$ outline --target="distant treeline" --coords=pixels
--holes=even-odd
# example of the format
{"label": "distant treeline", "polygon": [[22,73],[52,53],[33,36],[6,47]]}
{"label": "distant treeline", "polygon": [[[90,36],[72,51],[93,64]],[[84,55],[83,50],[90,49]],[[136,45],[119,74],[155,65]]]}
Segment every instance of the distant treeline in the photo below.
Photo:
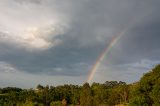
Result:
{"label": "distant treeline", "polygon": [[131,84],[126,84],[125,82],[119,81],[120,82],[114,81],[106,81],[106,82],[102,84],[93,82],[92,85],[85,83],[81,86],[77,85],[71,85],[51,86],[46,85],[48,86],[37,85],[36,89],[24,89],[13,87],[0,88],[0,106],[113,106],[117,105],[126,106],[160,106],[160,65],[157,65],[154,69],[147,73],[143,75],[143,77],[139,80],[141,81]]}

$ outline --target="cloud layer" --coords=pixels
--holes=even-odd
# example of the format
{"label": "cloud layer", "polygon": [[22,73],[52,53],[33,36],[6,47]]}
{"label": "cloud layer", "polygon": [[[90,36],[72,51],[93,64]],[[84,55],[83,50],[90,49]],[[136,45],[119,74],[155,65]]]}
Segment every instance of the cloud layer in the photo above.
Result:
{"label": "cloud layer", "polygon": [[[123,80],[129,82],[133,82],[139,79],[140,75],[154,67],[154,65],[159,63],[160,59],[160,50],[159,45],[160,35],[160,19],[159,8],[160,0],[140,0],[130,1],[124,0],[120,1],[102,0],[99,1],[95,0],[82,0],[78,1],[72,0],[67,1],[61,0],[0,0],[0,69],[1,75],[0,80],[6,81],[4,80],[10,79],[6,85],[3,81],[3,87],[8,85],[13,81],[6,74],[16,76],[16,74],[11,72],[18,72],[17,76],[19,75],[24,76],[27,80],[28,76],[35,83],[47,82],[47,76],[49,79],[48,83],[52,83],[54,79],[57,82],[61,81],[63,84],[67,80],[75,80],[80,83],[83,83],[89,71],[102,51],[106,48],[114,37],[119,35],[120,32],[125,31],[123,36],[116,44],[106,56],[94,77],[93,81],[105,82],[105,80]],[[45,76],[45,81],[40,80],[40,76]],[[29,83],[26,87],[33,87],[33,83]],[[24,86],[22,81],[19,86]],[[34,80],[34,75],[38,79]],[[18,77],[17,81],[22,78]],[[18,85],[18,82],[13,84]]]}

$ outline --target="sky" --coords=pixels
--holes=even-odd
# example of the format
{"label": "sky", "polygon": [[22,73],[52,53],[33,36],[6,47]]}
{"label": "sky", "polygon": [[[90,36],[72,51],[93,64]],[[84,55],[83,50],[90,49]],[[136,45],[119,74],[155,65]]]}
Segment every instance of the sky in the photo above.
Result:
{"label": "sky", "polygon": [[160,63],[160,12],[159,14],[160,6],[160,0],[136,0],[132,1],[126,0],[52,0],[0,0],[0,87],[14,86],[24,88],[35,88],[38,84],[47,85],[52,85],[54,86],[64,84],[83,84],[87,79],[89,73],[97,59],[104,49],[109,45],[111,41],[123,31],[123,35],[112,47],[100,63],[100,65],[96,71],[91,82],[98,82],[103,83],[111,80],[124,81],[128,83],[132,83],[139,80],[142,75],[147,72]]}

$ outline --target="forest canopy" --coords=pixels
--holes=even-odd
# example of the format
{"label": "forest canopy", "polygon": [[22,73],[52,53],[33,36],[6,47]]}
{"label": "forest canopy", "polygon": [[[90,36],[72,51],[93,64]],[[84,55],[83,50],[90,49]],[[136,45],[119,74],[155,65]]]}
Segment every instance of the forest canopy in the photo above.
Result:
{"label": "forest canopy", "polygon": [[116,106],[120,105],[125,106],[160,106],[160,65],[157,65],[157,66],[147,73],[146,73],[141,77],[140,81],[130,84],[126,84],[125,82],[119,81],[107,81],[103,84],[94,82],[90,86],[90,84],[86,82],[82,86],[78,85],[68,85],[68,84],[56,86],[48,86],[50,85],[43,86],[39,84],[37,85],[36,89],[24,89],[13,87],[0,88],[0,106],[78,106]]}

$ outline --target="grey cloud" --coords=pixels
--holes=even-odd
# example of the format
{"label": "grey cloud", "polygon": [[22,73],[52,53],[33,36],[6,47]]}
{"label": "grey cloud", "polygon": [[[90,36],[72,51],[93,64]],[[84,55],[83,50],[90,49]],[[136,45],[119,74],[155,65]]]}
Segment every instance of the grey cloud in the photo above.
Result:
{"label": "grey cloud", "polygon": [[123,36],[122,41],[119,45],[118,48],[119,48],[117,54],[115,49],[115,52],[113,49],[112,54],[113,57],[111,57],[113,62],[114,55],[116,59],[115,62],[124,63],[121,61],[127,62],[125,61],[129,62],[138,61],[136,60],[147,58],[152,60],[155,59],[155,60],[160,58],[159,57],[158,54],[160,53],[159,46],[159,38],[160,40],[159,33],[160,33],[159,28],[160,28],[158,20],[148,20],[148,22],[147,23],[136,26],[135,26],[129,30],[129,31],[125,33],[125,36]]}
{"label": "grey cloud", "polygon": [[12,0],[15,2],[26,5],[26,3],[41,4],[41,2],[44,0],[24,0],[26,1],[22,0]]}
{"label": "grey cloud", "polygon": [[[160,2],[159,0],[145,0],[126,1],[128,0],[119,1],[99,0],[101,1],[93,0],[85,0],[77,1],[73,0],[69,1],[53,0],[40,0],[30,1],[32,0],[24,1],[16,0],[16,2],[20,2],[20,7],[27,6],[28,9],[33,8],[31,5],[27,5],[27,3],[38,5],[34,7],[35,11],[30,15],[34,15],[26,22],[34,22],[41,23],[42,20],[49,22],[47,19],[51,20],[55,18],[58,20],[56,25],[66,25],[66,29],[63,33],[59,33],[52,39],[52,33],[46,38],[43,36],[47,41],[52,42],[56,39],[60,40],[62,42],[54,46],[49,48],[42,51],[35,50],[29,51],[23,48],[18,48],[17,45],[9,45],[9,42],[0,42],[0,61],[3,61],[14,66],[19,70],[37,75],[45,74],[49,76],[82,76],[86,76],[100,54],[109,44],[112,39],[125,29],[127,29],[122,37],[112,48],[102,63],[106,66],[102,69],[97,70],[102,71],[101,75],[108,72],[108,67],[112,70],[111,74],[114,76],[118,76],[119,71],[116,70],[120,69],[122,73],[125,73],[126,79],[129,81],[137,79],[136,74],[139,69],[141,74],[147,70],[143,68],[139,67],[135,67],[135,73],[132,66],[124,66],[127,64],[131,64],[135,63],[141,65],[142,65],[141,60],[145,59],[149,61],[158,61],[160,59],[159,55],[160,51],[159,47],[160,43],[159,44],[160,36],[159,38],[160,30],[159,32],[160,24],[160,15],[158,11],[160,8],[159,6]],[[39,9],[47,12],[44,18]],[[131,75],[132,72],[135,76],[131,79],[126,75]],[[39,18],[33,18],[36,13]],[[19,15],[21,16],[23,13],[21,15],[22,10]],[[6,9],[11,7],[8,6]],[[17,5],[14,5],[12,8]],[[20,21],[16,21],[17,23]],[[129,69],[126,67],[130,67]],[[1,22],[0,27],[1,29]]]}

